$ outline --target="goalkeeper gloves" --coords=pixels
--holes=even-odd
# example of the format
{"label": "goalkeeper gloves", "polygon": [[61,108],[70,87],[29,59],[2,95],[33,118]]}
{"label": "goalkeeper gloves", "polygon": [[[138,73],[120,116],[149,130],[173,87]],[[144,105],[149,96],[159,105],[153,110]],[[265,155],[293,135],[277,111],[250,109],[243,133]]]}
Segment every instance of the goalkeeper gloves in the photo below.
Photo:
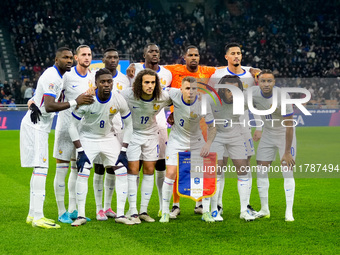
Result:
{"label": "goalkeeper gloves", "polygon": [[128,161],[126,153],[126,151],[121,151],[118,157],[116,164],[117,166],[120,162],[121,163],[128,169]]}
{"label": "goalkeeper gloves", "polygon": [[84,150],[82,151],[78,151],[78,154],[76,162],[78,172],[82,172],[85,164],[87,162],[89,164],[91,164],[87,156],[84,151]]}
{"label": "goalkeeper gloves", "polygon": [[36,124],[39,120],[40,122],[40,117],[42,114],[38,107],[33,103],[30,106],[31,114],[30,116],[32,123]]}

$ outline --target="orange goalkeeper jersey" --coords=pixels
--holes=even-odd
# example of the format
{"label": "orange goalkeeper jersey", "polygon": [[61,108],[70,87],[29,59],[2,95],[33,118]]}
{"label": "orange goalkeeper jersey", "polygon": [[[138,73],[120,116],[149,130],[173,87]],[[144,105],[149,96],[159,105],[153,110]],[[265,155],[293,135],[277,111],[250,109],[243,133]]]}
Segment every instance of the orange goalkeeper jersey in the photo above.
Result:
{"label": "orange goalkeeper jersey", "polygon": [[191,72],[187,70],[186,65],[177,64],[175,65],[165,65],[164,67],[169,70],[172,74],[172,80],[171,87],[178,88],[182,87],[181,86],[182,79],[187,76],[189,76],[193,77],[197,79],[201,82],[207,83],[211,75],[216,71],[216,67],[203,66],[199,65],[197,71],[195,72]]}

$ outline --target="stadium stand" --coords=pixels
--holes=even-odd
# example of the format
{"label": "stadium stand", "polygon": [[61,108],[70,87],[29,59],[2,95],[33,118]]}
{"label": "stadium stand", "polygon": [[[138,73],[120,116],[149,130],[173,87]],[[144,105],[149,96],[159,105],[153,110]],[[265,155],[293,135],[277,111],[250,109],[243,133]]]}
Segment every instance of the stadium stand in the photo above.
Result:
{"label": "stadium stand", "polygon": [[254,1],[247,0],[231,1],[218,1],[214,11],[208,13],[203,5],[198,5],[191,13],[187,13],[180,5],[173,6],[168,12],[163,11],[160,7],[149,2],[132,1],[124,2],[115,0],[111,1],[81,0],[77,1],[57,0],[39,0],[32,2],[21,0],[3,1],[2,15],[10,31],[18,62],[21,81],[11,85],[11,95],[19,103],[23,102],[24,88],[18,89],[18,84],[25,86],[27,82],[36,83],[38,77],[45,68],[53,64],[53,54],[58,47],[66,45],[74,49],[80,44],[89,44],[95,56],[99,56],[106,47],[116,47],[121,53],[130,54],[134,61],[143,61],[142,48],[148,42],[155,42],[161,46],[162,64],[182,63],[181,55],[184,47],[190,44],[199,46],[201,57],[200,63],[204,65],[222,66],[227,64],[224,58],[224,44],[235,41],[242,45],[243,55],[243,64],[274,70],[276,77],[283,78],[279,83],[283,86],[302,86],[312,91],[312,99],[318,103],[324,102],[333,105],[340,105],[340,90],[339,79],[311,81],[300,78],[331,77],[339,77],[340,42],[339,33],[339,17],[337,13],[340,4],[336,1],[324,1],[316,0],[307,2],[286,0],[268,2],[264,0]]}

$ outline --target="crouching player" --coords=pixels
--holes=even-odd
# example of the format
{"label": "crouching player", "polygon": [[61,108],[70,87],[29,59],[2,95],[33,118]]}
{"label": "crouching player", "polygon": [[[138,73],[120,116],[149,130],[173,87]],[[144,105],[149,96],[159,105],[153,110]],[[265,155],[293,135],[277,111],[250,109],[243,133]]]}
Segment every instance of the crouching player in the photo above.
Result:
{"label": "crouching player", "polygon": [[[289,104],[286,109],[286,115],[281,115],[281,90],[276,87],[278,100],[276,110],[271,114],[261,116],[264,125],[262,137],[257,150],[257,163],[258,167],[257,178],[257,183],[259,194],[261,201],[261,210],[254,216],[261,219],[261,217],[270,218],[270,213],[268,203],[268,193],[269,187],[268,172],[268,168],[275,159],[277,151],[278,150],[280,155],[286,200],[286,204],[285,221],[294,221],[293,214],[293,205],[295,189],[295,183],[292,168],[295,164],[296,150],[296,143],[295,130],[293,126],[293,107]],[[264,70],[258,75],[259,87],[254,88],[253,93],[253,103],[258,110],[267,110],[271,108],[273,103],[273,88],[275,84],[275,79],[271,70]],[[256,130],[254,134],[254,142],[256,137],[261,137],[261,131]],[[280,124],[284,122],[284,126]]]}
{"label": "crouching player", "polygon": [[[128,188],[127,181],[127,164],[126,151],[132,132],[132,127],[131,114],[126,102],[122,96],[116,92],[112,90],[112,74],[109,70],[104,68],[97,71],[95,78],[97,87],[95,101],[91,106],[85,107],[81,107],[72,113],[73,117],[69,130],[70,136],[76,148],[78,156],[77,159],[78,176],[76,186],[78,213],[78,218],[70,225],[75,226],[86,224],[85,211],[86,196],[88,191],[88,180],[93,161],[98,155],[101,159],[105,168],[111,167],[116,176],[117,212],[116,222],[130,225],[135,224],[124,216],[124,211]],[[125,124],[125,130],[122,147],[115,134],[111,132],[112,126],[112,119],[119,111]],[[77,127],[80,120],[80,126],[79,133]],[[123,165],[116,166],[119,163],[123,163]]]}
{"label": "crouching player", "polygon": [[[185,77],[182,81],[182,85],[180,89],[170,89],[169,94],[174,106],[174,125],[172,126],[170,135],[166,150],[166,176],[163,185],[163,203],[162,207],[163,213],[160,222],[164,223],[169,222],[170,215],[169,206],[177,171],[178,157],[178,152],[191,151],[191,152],[200,150],[200,156],[204,157],[208,156],[210,148],[216,134],[216,129],[213,125],[214,118],[209,104],[207,104],[207,110],[205,116],[202,115],[202,100],[199,99],[196,79],[192,77]],[[209,212],[210,197],[202,200],[203,206],[203,213],[202,220],[209,222],[214,222],[214,220]],[[205,144],[200,126],[200,121],[203,116],[208,126],[208,134],[207,141]]]}
{"label": "crouching player", "polygon": [[[249,210],[247,207],[250,195],[250,185],[249,171],[247,157],[247,148],[242,133],[243,128],[239,123],[240,115],[233,114],[233,103],[234,100],[232,90],[224,87],[218,89],[218,94],[222,102],[222,106],[220,103],[214,104],[219,101],[216,96],[215,100],[208,98],[214,116],[217,132],[216,137],[211,147],[211,152],[217,152],[218,156],[218,170],[221,170],[227,162],[229,157],[231,158],[233,163],[236,168],[238,179],[237,183],[240,200],[240,218],[250,222],[256,218],[251,215]],[[217,181],[217,188],[216,193],[211,200],[211,209],[213,218],[217,221],[223,221],[217,206],[220,187],[220,178],[223,171],[217,171],[218,176]],[[220,86],[228,85],[237,87],[241,90],[243,90],[242,82],[238,76],[226,75],[219,82]]]}

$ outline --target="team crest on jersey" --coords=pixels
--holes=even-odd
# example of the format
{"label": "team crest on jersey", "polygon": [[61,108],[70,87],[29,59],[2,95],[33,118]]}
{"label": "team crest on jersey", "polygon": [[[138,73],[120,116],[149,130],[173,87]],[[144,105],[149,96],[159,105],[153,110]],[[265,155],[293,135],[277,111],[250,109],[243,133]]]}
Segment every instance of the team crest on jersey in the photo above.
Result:
{"label": "team crest on jersey", "polygon": [[53,90],[54,88],[54,84],[52,83],[50,83],[48,88],[50,89],[48,90]]}
{"label": "team crest on jersey", "polygon": [[117,82],[116,86],[118,90],[122,90],[123,88],[123,86],[118,83]]}
{"label": "team crest on jersey", "polygon": [[162,77],[160,80],[161,85],[164,86],[166,85],[166,79],[165,81]]}
{"label": "team crest on jersey", "polygon": [[59,150],[59,155],[62,155],[63,151],[61,150]]}
{"label": "team crest on jersey", "polygon": [[190,117],[194,119],[197,118],[197,114],[195,114],[192,110],[190,113]]}
{"label": "team crest on jersey", "polygon": [[42,158],[44,159],[42,159],[44,163],[48,160],[44,157]]}
{"label": "team crest on jersey", "polygon": [[157,111],[159,110],[160,106],[161,105],[154,104],[153,107],[154,110]]}
{"label": "team crest on jersey", "polygon": [[246,83],[244,82],[243,82],[242,81],[243,88],[246,89],[250,86]]}
{"label": "team crest on jersey", "polygon": [[109,110],[110,112],[110,114],[116,114],[117,110],[117,108],[116,110],[113,106],[109,108],[111,109]]}
{"label": "team crest on jersey", "polygon": [[92,88],[93,86],[93,84],[91,80],[89,80],[88,85],[89,88]]}

